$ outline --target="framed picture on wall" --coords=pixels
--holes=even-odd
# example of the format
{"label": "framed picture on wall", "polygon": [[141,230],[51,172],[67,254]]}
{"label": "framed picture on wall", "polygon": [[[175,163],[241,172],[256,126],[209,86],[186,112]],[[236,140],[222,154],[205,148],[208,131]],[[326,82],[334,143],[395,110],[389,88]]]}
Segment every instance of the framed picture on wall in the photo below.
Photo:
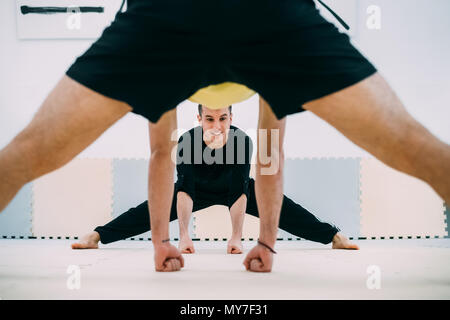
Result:
{"label": "framed picture on wall", "polygon": [[116,14],[122,7],[123,0],[16,0],[16,6],[17,28],[17,35],[19,39],[95,39],[99,37],[103,31],[114,19]]}

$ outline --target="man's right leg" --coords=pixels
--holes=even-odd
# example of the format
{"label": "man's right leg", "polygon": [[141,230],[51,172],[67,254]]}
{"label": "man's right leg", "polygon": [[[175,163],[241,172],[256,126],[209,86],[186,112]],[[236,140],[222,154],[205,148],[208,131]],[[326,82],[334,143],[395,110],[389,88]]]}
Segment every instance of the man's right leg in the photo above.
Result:
{"label": "man's right leg", "polygon": [[[123,213],[110,222],[103,226],[99,226],[92,231],[81,238],[79,242],[72,244],[72,249],[97,249],[99,240],[103,244],[107,244],[132,237],[151,230],[149,209],[147,200],[136,207],[134,207]],[[170,221],[177,220],[177,199],[174,195],[172,202],[170,217]]]}
{"label": "man's right leg", "polygon": [[66,164],[93,142],[107,129],[133,109],[123,102],[106,97],[91,90],[68,77],[64,76],[50,93],[27,127],[18,134],[5,148],[0,151],[0,212],[4,209],[22,187],[27,183]]}

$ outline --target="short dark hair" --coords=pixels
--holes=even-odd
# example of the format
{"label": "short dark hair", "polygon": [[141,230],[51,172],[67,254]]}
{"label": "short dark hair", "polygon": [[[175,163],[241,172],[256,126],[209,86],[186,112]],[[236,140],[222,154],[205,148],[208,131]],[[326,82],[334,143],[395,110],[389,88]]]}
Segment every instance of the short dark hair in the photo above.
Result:
{"label": "short dark hair", "polygon": [[[202,116],[202,105],[200,104],[198,104],[198,111],[200,116]],[[227,108],[229,108],[230,115],[232,112],[232,105],[231,105]]]}

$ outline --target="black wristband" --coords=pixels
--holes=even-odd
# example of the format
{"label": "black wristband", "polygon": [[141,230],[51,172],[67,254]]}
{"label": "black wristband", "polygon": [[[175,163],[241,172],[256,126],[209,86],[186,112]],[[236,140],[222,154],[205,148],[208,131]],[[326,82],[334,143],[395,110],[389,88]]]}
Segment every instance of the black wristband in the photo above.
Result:
{"label": "black wristband", "polygon": [[258,241],[258,245],[259,244],[265,247],[271,251],[272,253],[276,254],[276,251],[275,251],[270,247],[267,245],[263,243],[258,239],[257,243]]}
{"label": "black wristband", "polygon": [[162,243],[168,242],[171,240],[169,238],[167,239],[162,240]]}

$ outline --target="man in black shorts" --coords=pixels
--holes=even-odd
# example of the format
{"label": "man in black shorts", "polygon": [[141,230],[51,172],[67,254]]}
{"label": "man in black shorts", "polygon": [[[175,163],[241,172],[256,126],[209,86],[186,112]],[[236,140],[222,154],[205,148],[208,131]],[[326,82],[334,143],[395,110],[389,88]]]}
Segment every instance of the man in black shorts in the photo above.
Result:
{"label": "man in black shorts", "polygon": [[[259,243],[247,254],[244,264],[248,271],[271,272],[283,194],[284,133],[287,115],[309,110],[333,126],[353,142],[393,168],[426,181],[449,204],[450,197],[450,146],[438,139],[408,114],[398,97],[369,61],[352,46],[347,35],[341,33],[321,16],[312,0],[152,0],[133,0],[125,12],[119,13],[114,21],[91,47],[75,61],[45,100],[28,126],[15,137],[0,153],[0,210],[4,209],[18,191],[27,183],[66,164],[99,137],[104,131],[130,111],[149,119],[151,155],[149,167],[149,205],[156,271],[176,271],[183,267],[184,261],[178,249],[168,242],[170,209],[173,195],[173,164],[170,155],[177,142],[170,138],[176,129],[176,106],[206,86],[229,82],[242,84],[260,94],[260,104],[255,189],[260,219]],[[269,162],[261,161],[260,154],[271,154]]]}
{"label": "man in black shorts", "polygon": [[[178,141],[177,181],[174,186],[174,191],[169,221],[179,219],[180,239],[178,248],[183,253],[195,253],[194,245],[189,235],[188,228],[191,213],[215,205],[223,205],[229,208],[232,227],[232,233],[227,248],[227,253],[240,254],[243,250],[241,241],[243,222],[245,213],[258,217],[258,211],[254,187],[254,180],[249,177],[253,145],[250,137],[232,124],[231,107],[215,110],[199,105],[198,121],[201,125],[190,130],[183,134]],[[284,196],[281,210],[279,227],[298,237],[325,244],[332,243],[332,249],[359,249],[356,245],[349,242],[339,229],[328,223],[322,222],[299,204]],[[99,241],[106,244],[132,237],[151,230],[148,202],[146,201],[125,212],[104,226],[99,226],[81,238],[79,242],[72,244],[72,249],[97,249]],[[185,149],[190,151],[188,157],[183,159]],[[195,144],[202,145],[197,149]],[[207,160],[210,154],[212,161]]]}

